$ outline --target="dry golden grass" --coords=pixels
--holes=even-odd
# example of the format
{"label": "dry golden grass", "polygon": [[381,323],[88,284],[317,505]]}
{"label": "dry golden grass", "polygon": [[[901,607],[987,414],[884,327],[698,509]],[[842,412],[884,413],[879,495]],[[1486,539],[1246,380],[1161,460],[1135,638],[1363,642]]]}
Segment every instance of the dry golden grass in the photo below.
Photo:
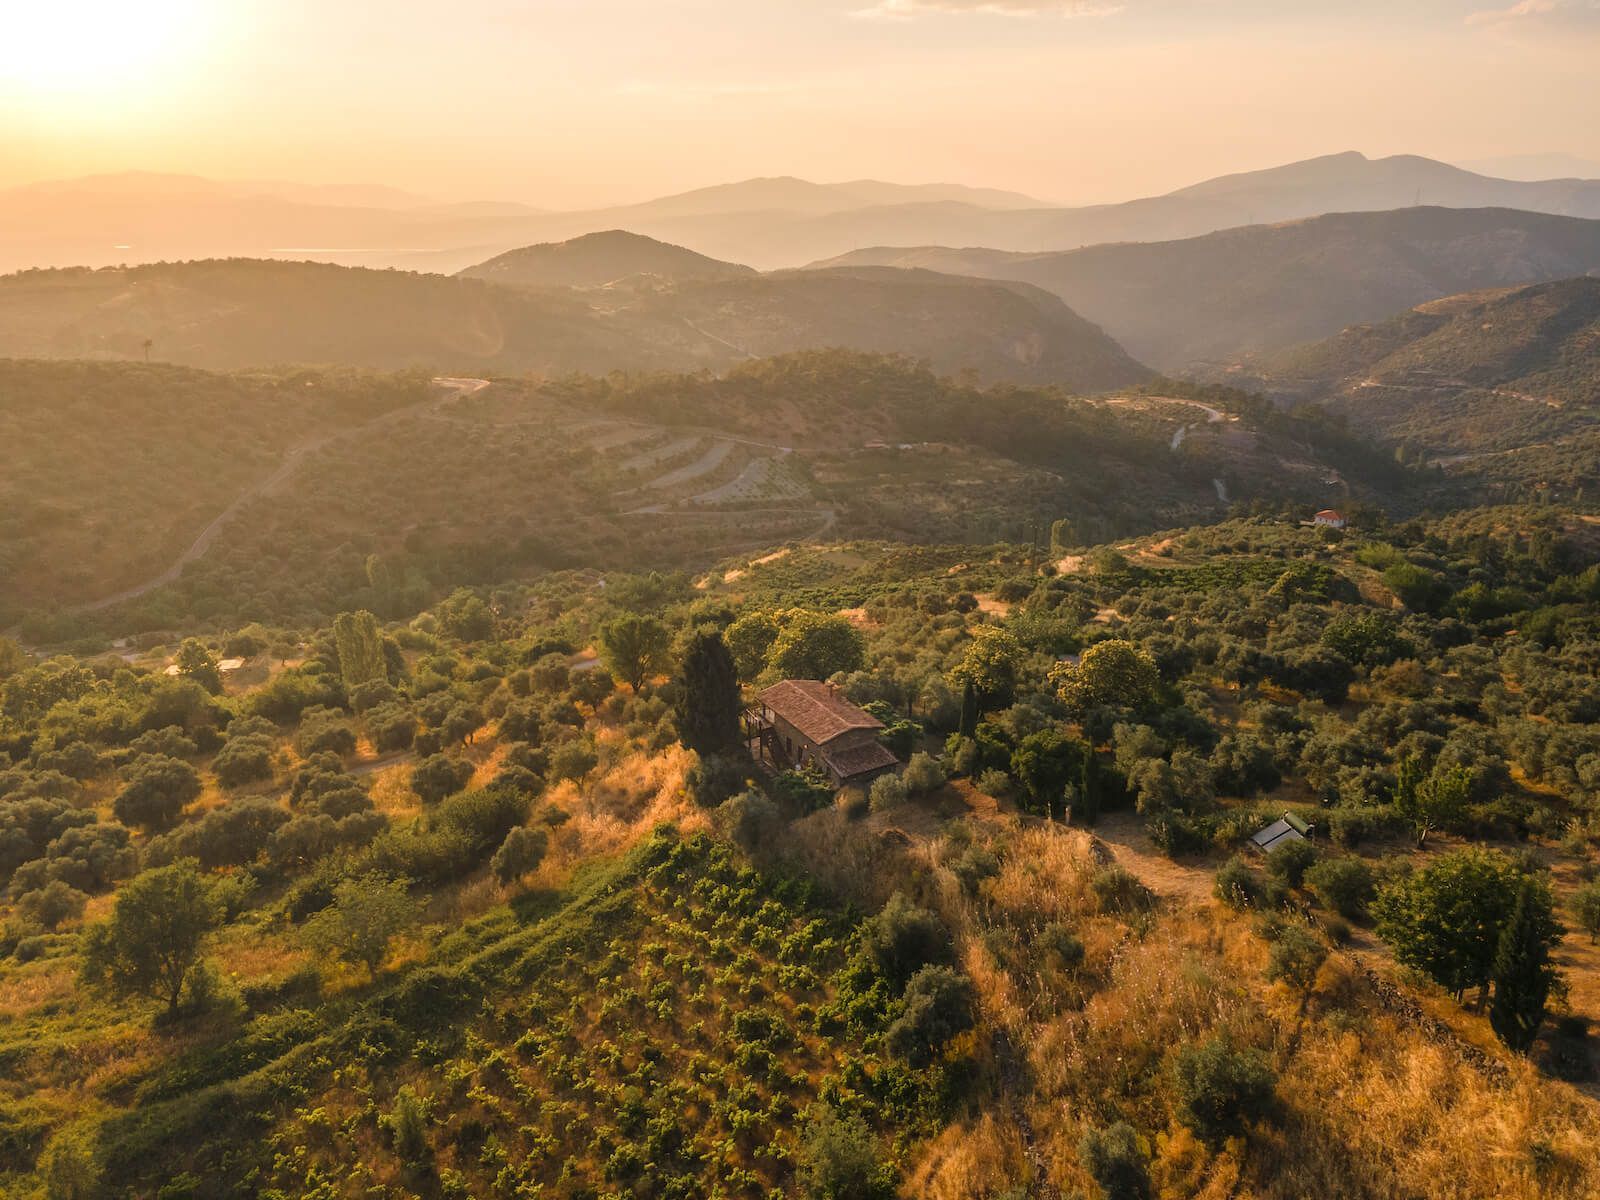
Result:
{"label": "dry golden grass", "polygon": [[922,1148],[901,1186],[901,1195],[910,1200],[961,1200],[995,1195],[1029,1172],[1025,1149],[1016,1127],[986,1114],[974,1119],[953,1124]]}

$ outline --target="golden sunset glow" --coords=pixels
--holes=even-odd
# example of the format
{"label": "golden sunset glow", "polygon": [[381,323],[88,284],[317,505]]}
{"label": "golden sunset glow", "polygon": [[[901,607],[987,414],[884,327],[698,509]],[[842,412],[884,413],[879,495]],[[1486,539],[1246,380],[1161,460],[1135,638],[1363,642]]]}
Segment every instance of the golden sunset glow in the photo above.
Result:
{"label": "golden sunset glow", "polygon": [[206,5],[197,0],[157,0],[135,5],[113,0],[53,0],[49,3],[8,6],[0,39],[0,82],[9,90],[40,93],[58,101],[65,94],[101,95],[132,85],[143,86],[178,67],[199,48],[211,19]]}

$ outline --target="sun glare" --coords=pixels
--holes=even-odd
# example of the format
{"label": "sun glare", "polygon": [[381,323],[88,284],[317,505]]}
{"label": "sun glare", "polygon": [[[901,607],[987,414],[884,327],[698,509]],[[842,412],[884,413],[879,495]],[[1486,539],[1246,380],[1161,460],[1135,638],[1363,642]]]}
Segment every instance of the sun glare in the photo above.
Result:
{"label": "sun glare", "polygon": [[0,8],[0,88],[57,93],[102,93],[155,77],[177,65],[200,42],[209,7],[201,0],[149,0],[135,5],[124,0],[46,0],[40,3],[5,3]]}

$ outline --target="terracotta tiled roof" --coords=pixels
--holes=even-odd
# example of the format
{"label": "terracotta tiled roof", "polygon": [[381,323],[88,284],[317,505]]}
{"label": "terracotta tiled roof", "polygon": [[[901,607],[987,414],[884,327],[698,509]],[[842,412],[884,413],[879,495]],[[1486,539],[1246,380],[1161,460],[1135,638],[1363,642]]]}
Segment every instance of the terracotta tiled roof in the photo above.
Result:
{"label": "terracotta tiled roof", "polygon": [[896,766],[899,761],[890,750],[879,742],[873,741],[857,745],[845,746],[823,750],[823,756],[835,775],[843,781]]}
{"label": "terracotta tiled roof", "polygon": [[760,701],[818,747],[846,733],[857,730],[877,730],[883,728],[882,723],[868,713],[839,696],[824,682],[811,680],[785,680],[760,692]]}

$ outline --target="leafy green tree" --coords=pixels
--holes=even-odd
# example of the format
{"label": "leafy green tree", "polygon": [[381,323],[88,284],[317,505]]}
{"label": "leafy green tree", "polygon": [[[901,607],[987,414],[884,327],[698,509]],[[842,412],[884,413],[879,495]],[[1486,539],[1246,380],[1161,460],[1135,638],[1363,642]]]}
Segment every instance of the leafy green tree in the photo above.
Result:
{"label": "leafy green tree", "polygon": [[1078,1147],[1079,1162],[1099,1187],[1103,1200],[1147,1200],[1151,1193],[1148,1148],[1133,1127],[1124,1122],[1117,1122],[1104,1129],[1089,1129],[1083,1134]]}
{"label": "leafy green tree", "polygon": [[87,983],[105,987],[117,995],[145,995],[166,1003],[168,1013],[176,1012],[186,984],[201,961],[206,939],[221,922],[224,911],[213,889],[190,859],[145,871],[120,888],[111,917],[87,930],[82,972]]}
{"label": "leafy green tree", "polygon": [[1046,729],[1030,734],[1021,741],[1011,759],[1011,773],[1023,786],[1029,801],[1030,811],[1058,820],[1064,813],[1067,789],[1081,778],[1084,749],[1082,743],[1064,736],[1055,729]]}
{"label": "leafy green tree", "polygon": [[1468,987],[1487,988],[1503,928],[1510,917],[1521,885],[1521,875],[1511,861],[1502,854],[1478,846],[1447,853],[1425,868],[1382,889],[1373,905],[1379,935],[1391,946],[1398,960],[1429,975],[1459,999]]}
{"label": "leafy green tree", "polygon": [[1099,705],[1135,709],[1147,706],[1154,700],[1160,682],[1157,667],[1149,652],[1129,641],[1113,639],[1097,643],[1084,651],[1077,665],[1059,668],[1051,674],[1063,701],[1073,713],[1080,716]]}
{"label": "leafy green tree", "polygon": [[338,657],[340,673],[347,690],[352,690],[363,684],[387,680],[388,672],[381,632],[375,615],[366,609],[338,614],[333,624],[334,639]]}
{"label": "leafy green tree", "polygon": [[1429,832],[1459,820],[1465,812],[1472,792],[1474,777],[1470,768],[1460,765],[1437,764],[1424,778],[1420,773],[1420,766],[1413,757],[1401,762],[1394,794],[1396,808],[1412,826],[1416,833],[1418,848],[1423,847]]}
{"label": "leafy green tree", "polygon": [[165,829],[175,823],[183,808],[199,796],[202,785],[198,773],[189,763],[168,756],[156,754],[144,756],[136,760],[128,772],[124,786],[113,802],[113,813],[125,824],[151,831]]}
{"label": "leafy green tree", "polygon": [[1013,633],[1003,627],[987,626],[978,629],[951,674],[952,681],[964,687],[969,684],[975,689],[979,713],[1009,706],[1014,695],[1018,672],[1024,657],[1023,646]]}
{"label": "leafy green tree", "polygon": [[765,667],[769,653],[780,632],[780,627],[777,621],[769,612],[753,612],[741,617],[728,626],[723,636],[734,661],[738,677],[742,681],[753,680]]}
{"label": "leafy green tree", "polygon": [[1329,953],[1326,944],[1301,922],[1292,922],[1280,929],[1270,949],[1265,975],[1268,981],[1282,983],[1300,998],[1300,1012],[1303,1019],[1320,970]]}
{"label": "leafy green tree", "polygon": [[305,929],[306,940],[318,950],[367,969],[369,976],[375,977],[388,953],[393,938],[416,920],[418,907],[409,894],[407,882],[374,872],[340,881],[334,890],[332,903],[308,920]]}
{"label": "leafy green tree", "polygon": [[1590,937],[1592,943],[1600,938],[1600,880],[1595,880],[1581,886],[1573,894],[1571,901],[1572,912],[1579,925]]}
{"label": "leafy green tree", "polygon": [[703,756],[730,754],[741,749],[743,741],[740,721],[742,704],[735,662],[721,633],[714,629],[704,629],[691,635],[681,664],[676,716],[677,728],[683,744]]}
{"label": "leafy green tree", "polygon": [[837,673],[858,670],[864,662],[865,646],[861,633],[846,618],[801,610],[794,610],[784,615],[781,632],[770,648],[767,665],[776,674],[785,678],[824,680]]}
{"label": "leafy green tree", "polygon": [[1532,878],[1523,879],[1510,917],[1501,932],[1491,972],[1493,996],[1488,1017],[1499,1039],[1516,1052],[1526,1052],[1536,1039],[1544,1019],[1548,999],[1559,973],[1549,954],[1564,932],[1555,918],[1553,904],[1548,888]]}
{"label": "leafy green tree", "polygon": [[442,754],[435,754],[425,759],[414,768],[411,783],[412,789],[425,804],[435,804],[465,788],[475,770],[470,762],[451,758]]}
{"label": "leafy green tree", "polygon": [[648,679],[663,667],[669,649],[670,635],[665,625],[655,617],[625,613],[605,623],[599,630],[600,655],[607,667],[637,693]]}
{"label": "leafy green tree", "polygon": [[469,589],[460,588],[437,607],[439,626],[443,632],[464,642],[482,641],[492,637],[494,630],[494,616],[489,606]]}
{"label": "leafy green tree", "polygon": [[222,681],[216,658],[197,638],[188,638],[181,643],[175,662],[181,676],[192,680],[214,696],[222,691]]}
{"label": "leafy green tree", "polygon": [[508,884],[535,871],[543,860],[548,848],[549,836],[546,830],[520,826],[511,830],[491,860],[491,867],[500,884]]}

